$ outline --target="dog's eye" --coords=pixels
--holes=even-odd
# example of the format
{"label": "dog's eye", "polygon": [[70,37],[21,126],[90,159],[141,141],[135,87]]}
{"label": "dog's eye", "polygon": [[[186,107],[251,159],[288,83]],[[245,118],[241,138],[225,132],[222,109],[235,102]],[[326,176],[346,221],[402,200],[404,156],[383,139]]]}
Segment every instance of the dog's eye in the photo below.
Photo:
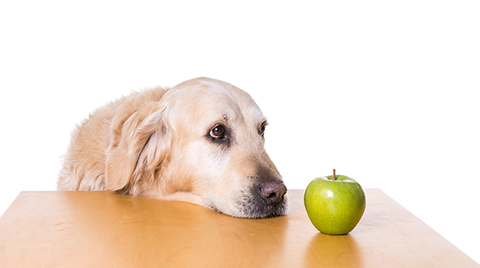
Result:
{"label": "dog's eye", "polygon": [[264,134],[267,123],[265,120],[260,126],[259,130],[259,134],[263,137],[264,137]]}
{"label": "dog's eye", "polygon": [[223,139],[225,136],[225,134],[226,130],[224,125],[220,124],[218,124],[213,127],[210,132],[210,136],[214,139],[219,140]]}

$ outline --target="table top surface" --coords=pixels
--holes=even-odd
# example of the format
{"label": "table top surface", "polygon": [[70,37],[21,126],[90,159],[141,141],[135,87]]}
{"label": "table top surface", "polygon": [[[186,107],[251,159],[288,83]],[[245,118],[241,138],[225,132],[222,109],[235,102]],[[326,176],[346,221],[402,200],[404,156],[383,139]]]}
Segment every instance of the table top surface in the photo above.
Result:
{"label": "table top surface", "polygon": [[476,267],[480,266],[432,229],[378,189],[366,189],[367,207],[364,216],[356,228],[349,235],[335,236],[320,234],[310,222],[304,208],[303,201],[304,190],[289,190],[288,195],[290,207],[286,216],[267,219],[238,219],[218,213],[205,208],[187,203],[117,195],[111,192],[22,192],[0,219],[0,267],[229,267]]}

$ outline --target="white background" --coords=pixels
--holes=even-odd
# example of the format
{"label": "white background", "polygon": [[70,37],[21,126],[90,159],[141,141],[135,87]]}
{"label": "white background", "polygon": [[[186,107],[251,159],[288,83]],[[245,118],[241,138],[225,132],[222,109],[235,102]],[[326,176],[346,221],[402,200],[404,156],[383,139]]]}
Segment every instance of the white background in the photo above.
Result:
{"label": "white background", "polygon": [[66,152],[71,129],[94,109],[131,91],[154,86],[173,86],[187,79],[204,76],[225,80],[249,92],[269,118],[270,124],[266,132],[267,150],[282,174],[288,188],[305,188],[314,177],[331,174],[332,168],[359,181],[365,188],[380,188],[475,260],[480,263],[479,204],[480,125],[480,5],[478,1],[369,1],[237,1],[233,4],[222,1],[168,1],[176,4],[136,1],[17,1],[0,1],[0,171],[0,215],[5,211],[20,191],[56,190],[56,176],[61,166],[60,156]]}

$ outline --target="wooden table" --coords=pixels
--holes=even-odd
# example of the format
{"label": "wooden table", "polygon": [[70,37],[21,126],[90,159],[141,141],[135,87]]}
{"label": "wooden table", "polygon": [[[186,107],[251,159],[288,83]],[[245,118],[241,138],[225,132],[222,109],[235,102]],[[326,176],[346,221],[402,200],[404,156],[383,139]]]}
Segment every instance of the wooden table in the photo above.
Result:
{"label": "wooden table", "polygon": [[330,236],[319,233],[308,220],[303,204],[303,190],[289,190],[290,209],[287,216],[261,220],[233,218],[192,204],[116,195],[110,192],[22,192],[0,219],[0,267],[250,267],[463,267],[476,267],[480,266],[441,236],[378,189],[366,189],[367,199],[367,208],[363,218],[351,234],[342,236]]}

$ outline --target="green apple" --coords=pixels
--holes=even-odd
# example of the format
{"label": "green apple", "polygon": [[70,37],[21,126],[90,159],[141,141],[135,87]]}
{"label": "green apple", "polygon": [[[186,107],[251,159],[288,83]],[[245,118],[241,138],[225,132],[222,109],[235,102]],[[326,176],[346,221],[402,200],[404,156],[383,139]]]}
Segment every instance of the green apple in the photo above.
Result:
{"label": "green apple", "polygon": [[365,194],[360,184],[353,179],[349,177],[341,175],[335,175],[335,169],[332,176],[319,177],[310,182],[306,189],[304,196],[304,201],[306,210],[309,217],[316,229],[325,234],[338,235],[346,234],[352,231],[360,220],[365,210],[366,204]]}

